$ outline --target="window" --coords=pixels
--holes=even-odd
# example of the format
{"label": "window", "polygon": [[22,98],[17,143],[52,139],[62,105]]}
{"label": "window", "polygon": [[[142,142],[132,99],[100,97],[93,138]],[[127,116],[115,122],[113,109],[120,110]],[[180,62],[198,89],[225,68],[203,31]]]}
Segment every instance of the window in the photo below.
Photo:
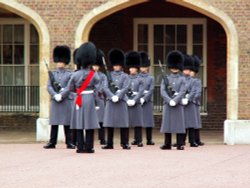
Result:
{"label": "window", "polygon": [[22,20],[3,19],[5,20],[0,20],[0,86],[39,86],[39,39],[38,34],[34,26],[31,24]]}
{"label": "window", "polygon": [[[159,103],[159,86],[161,82],[161,71],[159,67],[159,59],[161,62],[165,66],[166,55],[169,51],[174,50],[178,50],[184,53],[189,54],[194,54],[202,59],[202,64],[198,76],[202,81],[204,89],[203,88],[204,92],[206,88],[206,19],[197,19],[189,18],[191,19],[181,18],[144,18],[139,18],[134,20],[134,49],[140,51],[145,51],[149,53],[151,60],[152,65],[150,71],[155,77],[156,86],[155,97],[155,108],[159,110],[159,105],[162,105],[161,100]],[[206,97],[203,97],[203,100],[206,100]],[[205,92],[203,95],[205,96]]]}
{"label": "window", "polygon": [[0,112],[37,112],[39,109],[39,38],[38,33],[34,26],[30,23],[22,19],[0,19],[0,96],[1,94],[0,103]]}

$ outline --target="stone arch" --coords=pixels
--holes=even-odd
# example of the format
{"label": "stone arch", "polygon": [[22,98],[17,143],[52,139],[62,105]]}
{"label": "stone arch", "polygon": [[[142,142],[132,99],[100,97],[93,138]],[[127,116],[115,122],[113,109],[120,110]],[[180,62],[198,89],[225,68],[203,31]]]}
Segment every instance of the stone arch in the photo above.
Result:
{"label": "stone arch", "polygon": [[[221,10],[209,4],[204,0],[200,1],[194,0],[167,0],[169,2],[194,10],[207,16],[215,20],[222,25],[226,33],[227,37],[227,120],[238,120],[238,62],[239,58],[238,41],[238,36],[236,28],[231,18]],[[94,24],[103,18],[114,13],[118,11],[140,3],[147,2],[147,0],[122,0],[118,1],[112,0],[92,10],[88,13],[84,15],[80,22],[76,31],[75,42],[75,46],[77,47],[83,42],[88,40],[90,31]]]}
{"label": "stone arch", "polygon": [[[40,50],[39,54],[40,60],[40,65],[41,65],[44,58],[48,60],[49,60],[50,55],[50,41],[49,32],[47,26],[41,17],[35,11],[24,5],[15,1],[12,1],[0,0],[0,7],[1,7],[20,16],[25,19],[32,23],[36,28],[39,34],[39,38],[40,44],[39,48]],[[48,110],[49,100],[48,95],[46,91],[47,81],[47,72],[45,66],[40,66],[40,99],[44,99],[40,101],[40,112],[39,116],[43,118],[48,117]],[[41,78],[45,78],[46,79],[41,79]]]}

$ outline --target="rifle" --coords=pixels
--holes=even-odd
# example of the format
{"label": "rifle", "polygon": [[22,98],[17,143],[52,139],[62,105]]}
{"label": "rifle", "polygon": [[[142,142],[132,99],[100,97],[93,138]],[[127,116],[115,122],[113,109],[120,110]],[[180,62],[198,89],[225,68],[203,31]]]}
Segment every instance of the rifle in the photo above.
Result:
{"label": "rifle", "polygon": [[50,81],[53,88],[56,93],[59,93],[62,88],[60,84],[61,83],[56,82],[55,78],[52,72],[49,70],[48,65],[46,59],[44,59],[44,62],[47,69]]}
{"label": "rifle", "polygon": [[119,89],[117,85],[113,82],[111,75],[107,67],[107,65],[105,61],[105,59],[106,58],[102,57],[103,64],[104,66],[108,81],[109,88],[111,91],[111,92],[115,94]]}
{"label": "rifle", "polygon": [[164,82],[166,89],[167,94],[172,98],[174,96],[175,92],[172,87],[169,83],[169,81],[166,75],[166,73],[164,69],[160,60],[158,60],[160,68],[161,68],[162,78]]}

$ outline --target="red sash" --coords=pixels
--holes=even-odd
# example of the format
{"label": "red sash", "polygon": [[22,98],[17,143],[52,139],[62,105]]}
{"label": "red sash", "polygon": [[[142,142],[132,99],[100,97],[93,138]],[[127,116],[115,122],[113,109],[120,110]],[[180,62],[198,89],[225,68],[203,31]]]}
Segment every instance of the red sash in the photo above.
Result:
{"label": "red sash", "polygon": [[80,108],[82,105],[82,100],[81,93],[86,89],[89,84],[91,80],[94,75],[95,71],[91,70],[90,71],[88,75],[80,88],[76,89],[77,96],[76,101],[77,102],[75,102],[78,107]]}

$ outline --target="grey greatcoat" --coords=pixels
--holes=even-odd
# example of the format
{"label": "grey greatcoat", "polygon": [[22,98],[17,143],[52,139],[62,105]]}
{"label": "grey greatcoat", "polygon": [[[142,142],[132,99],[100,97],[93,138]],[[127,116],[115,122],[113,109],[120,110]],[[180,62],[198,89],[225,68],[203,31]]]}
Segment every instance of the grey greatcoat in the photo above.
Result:
{"label": "grey greatcoat", "polygon": [[202,125],[200,113],[201,98],[202,88],[201,80],[197,78],[194,78],[195,82],[194,80],[194,86],[195,94],[193,98],[193,102],[195,105],[196,114],[197,118],[196,127],[197,129],[202,128]]}
{"label": "grey greatcoat", "polygon": [[147,73],[140,73],[139,76],[143,79],[144,85],[144,90],[142,98],[145,100],[144,104],[142,105],[143,121],[143,127],[154,127],[154,123],[153,106],[153,102],[152,98],[154,89],[154,77],[150,75]]}
{"label": "grey greatcoat", "polygon": [[[175,92],[175,95],[171,98],[167,92],[166,91],[166,87],[164,83],[164,81],[162,81],[161,86],[161,97],[162,95],[164,101],[163,112],[161,131],[163,133],[185,133],[184,111],[184,109],[183,105],[181,105],[181,99],[183,98],[185,90],[185,79],[182,75],[178,74],[171,74],[167,76],[167,77],[169,81],[169,85],[172,87]],[[171,99],[175,101],[177,105],[173,107],[169,105],[169,103]]]}
{"label": "grey greatcoat", "polygon": [[105,99],[104,86],[106,81],[107,83],[107,78],[105,74],[101,72],[97,71],[99,72],[96,72],[98,75],[100,79],[100,84],[99,82],[98,90],[96,94],[97,95],[96,98],[96,106],[100,107],[99,108],[97,111],[98,120],[101,124],[103,122],[104,116],[105,103]]}
{"label": "grey greatcoat", "polygon": [[72,93],[65,89],[70,79],[72,74],[71,71],[67,70],[63,68],[59,68],[54,71],[52,71],[53,76],[54,74],[55,81],[59,83],[63,89],[58,93],[62,95],[62,102],[57,102],[54,98],[54,94],[58,94],[53,88],[49,79],[48,82],[47,88],[49,93],[51,97],[50,103],[50,107],[49,124],[52,125],[70,125],[71,113],[71,108],[73,100],[73,96]]}
{"label": "grey greatcoat", "polygon": [[134,106],[128,106],[129,122],[129,126],[132,127],[143,127],[143,119],[142,108],[140,103],[140,99],[143,95],[144,89],[144,83],[142,79],[139,75],[129,75],[130,83],[130,91],[133,92],[132,96],[127,95],[128,100],[135,100],[135,102],[136,102]]}
{"label": "grey greatcoat", "polygon": [[[78,110],[76,107],[75,101],[77,96],[75,93],[74,102],[72,106],[71,129],[95,129],[99,128],[98,118],[97,115],[95,107],[95,95],[94,93],[90,93],[86,94],[82,93],[81,95],[82,101],[82,105]],[[75,91],[82,86],[82,84],[86,78],[90,71],[90,69],[82,69],[72,74],[72,76],[67,87],[68,90]],[[95,73],[90,82],[86,90],[84,91],[92,91],[96,92],[99,84],[99,78],[98,74]]]}
{"label": "grey greatcoat", "polygon": [[197,121],[196,106],[193,102],[193,99],[195,95],[195,89],[194,84],[195,80],[190,76],[185,75],[184,78],[185,78],[186,90],[186,96],[183,96],[188,99],[188,104],[184,106],[185,123],[185,127],[188,128],[197,128]]}
{"label": "grey greatcoat", "polygon": [[[128,90],[130,83],[130,81],[127,74],[122,71],[113,71],[112,70],[111,75],[113,81],[119,89],[116,93],[116,94],[112,93],[108,86],[108,82],[105,83],[104,90],[107,98],[106,99],[106,104],[104,114],[104,120],[103,125],[104,127],[123,128],[127,128],[129,127],[128,120],[128,109],[126,101],[126,94]],[[119,97],[119,101],[116,103],[112,102],[111,98],[113,96],[116,95]]]}

